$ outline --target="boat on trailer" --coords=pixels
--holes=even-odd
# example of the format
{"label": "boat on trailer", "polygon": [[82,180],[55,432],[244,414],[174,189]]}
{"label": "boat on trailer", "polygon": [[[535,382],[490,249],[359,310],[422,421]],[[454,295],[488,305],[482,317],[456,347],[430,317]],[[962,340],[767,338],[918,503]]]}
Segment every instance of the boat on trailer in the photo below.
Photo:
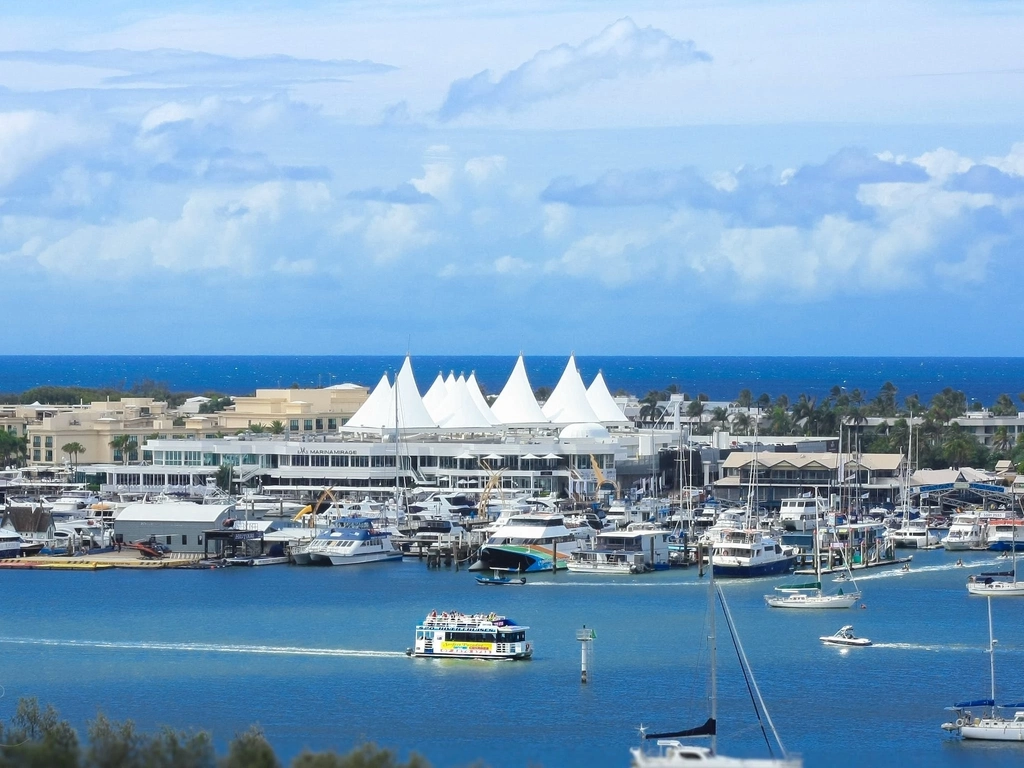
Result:
{"label": "boat on trailer", "polygon": [[533,645],[525,639],[528,627],[516,624],[512,619],[492,613],[486,614],[466,614],[459,612],[442,612],[432,611],[416,629],[414,646],[406,651],[409,656],[427,658],[449,658],[503,660],[527,660],[533,655]]}

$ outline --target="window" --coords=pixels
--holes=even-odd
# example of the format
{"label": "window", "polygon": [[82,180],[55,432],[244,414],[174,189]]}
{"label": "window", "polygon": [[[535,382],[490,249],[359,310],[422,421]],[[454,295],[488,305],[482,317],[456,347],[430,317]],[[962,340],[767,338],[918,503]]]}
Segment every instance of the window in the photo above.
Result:
{"label": "window", "polygon": [[295,419],[291,419],[289,423],[289,429],[293,431],[298,431],[299,427],[299,420]]}
{"label": "window", "polygon": [[40,461],[40,450],[38,449],[34,449],[33,452],[33,460],[36,461]]}
{"label": "window", "polygon": [[369,456],[350,456],[350,465],[354,467],[369,467]]}
{"label": "window", "polygon": [[181,544],[184,546],[188,545],[187,544],[187,535],[182,535],[181,540]]}
{"label": "window", "polygon": [[45,447],[48,448],[52,448],[53,446],[53,437],[51,436],[46,436],[45,439]]}
{"label": "window", "polygon": [[318,417],[315,421],[317,431],[322,431],[323,429],[323,419]]}
{"label": "window", "polygon": [[345,455],[332,455],[330,458],[332,467],[347,467],[349,464],[349,457]]}
{"label": "window", "polygon": [[305,419],[303,422],[303,429],[306,431],[312,431],[313,427],[313,419]]}
{"label": "window", "polygon": [[171,545],[172,541],[172,537],[171,535],[167,535],[166,538],[166,543],[168,546]]}
{"label": "window", "polygon": [[53,461],[53,451],[51,450],[46,450],[45,453],[45,461],[49,462]]}
{"label": "window", "polygon": [[392,454],[388,456],[373,456],[371,460],[371,467],[395,467],[395,458]]}
{"label": "window", "polygon": [[314,455],[311,457],[311,465],[318,467],[325,467],[330,465],[330,456],[326,455]]}
{"label": "window", "polygon": [[291,457],[291,466],[309,466],[310,463],[308,455],[295,455]]}
{"label": "window", "polygon": [[197,451],[184,451],[184,460],[185,466],[201,466],[201,452]]}
{"label": "window", "polygon": [[40,436],[36,435],[34,435],[32,440],[32,444],[34,448],[37,448],[41,446],[41,441]]}
{"label": "window", "polygon": [[332,431],[337,429],[337,418],[327,418],[327,426],[328,430],[332,430]]}

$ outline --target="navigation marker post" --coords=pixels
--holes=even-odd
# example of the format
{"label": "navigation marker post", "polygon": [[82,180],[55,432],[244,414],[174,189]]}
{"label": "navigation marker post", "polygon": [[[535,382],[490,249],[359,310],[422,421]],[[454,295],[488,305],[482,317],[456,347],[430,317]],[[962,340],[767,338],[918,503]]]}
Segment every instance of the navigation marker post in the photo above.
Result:
{"label": "navigation marker post", "polygon": [[592,665],[593,642],[597,635],[593,629],[588,629],[585,624],[582,629],[577,630],[576,634],[576,638],[581,644],[581,683],[586,685],[589,681],[591,663]]}

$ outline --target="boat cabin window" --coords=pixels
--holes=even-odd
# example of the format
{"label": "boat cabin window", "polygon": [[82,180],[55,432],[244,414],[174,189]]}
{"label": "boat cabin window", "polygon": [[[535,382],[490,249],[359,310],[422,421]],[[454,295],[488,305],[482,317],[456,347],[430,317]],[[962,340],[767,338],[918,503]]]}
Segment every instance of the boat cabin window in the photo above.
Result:
{"label": "boat cabin window", "polygon": [[494,633],[482,632],[454,631],[446,632],[446,639],[450,641],[469,642],[481,642],[492,643],[496,640]]}

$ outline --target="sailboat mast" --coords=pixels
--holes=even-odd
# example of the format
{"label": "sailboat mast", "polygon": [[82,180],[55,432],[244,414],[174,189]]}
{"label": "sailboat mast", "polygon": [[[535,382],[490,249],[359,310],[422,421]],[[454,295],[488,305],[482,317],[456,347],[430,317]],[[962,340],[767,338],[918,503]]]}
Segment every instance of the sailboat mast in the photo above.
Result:
{"label": "sailboat mast", "polygon": [[995,642],[993,638],[992,612],[991,607],[991,595],[987,596],[988,608],[989,647],[990,661],[990,697],[992,701],[993,712],[995,709],[995,678],[994,655],[994,646]]}
{"label": "sailboat mast", "polygon": [[710,682],[711,692],[711,718],[715,725],[714,731],[711,736],[711,754],[717,754],[717,672],[716,601],[713,558],[708,558],[713,561],[709,563],[709,605],[710,609],[709,632]]}

